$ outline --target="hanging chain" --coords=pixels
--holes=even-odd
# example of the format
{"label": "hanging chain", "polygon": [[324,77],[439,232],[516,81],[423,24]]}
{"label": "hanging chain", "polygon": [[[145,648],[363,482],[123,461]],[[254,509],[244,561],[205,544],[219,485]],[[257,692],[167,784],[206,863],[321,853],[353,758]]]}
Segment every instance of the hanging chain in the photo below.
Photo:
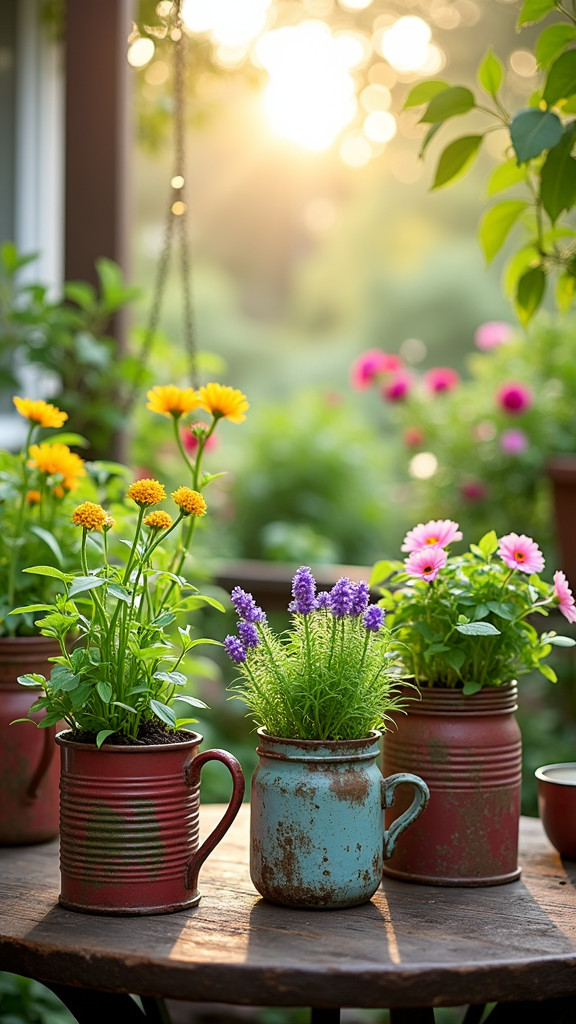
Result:
{"label": "hanging chain", "polygon": [[178,0],[176,11],[170,34],[173,40],[174,116],[174,162],[170,196],[165,223],[163,245],[156,270],[150,310],[143,336],[139,357],[139,372],[134,380],[128,403],[129,408],[133,405],[139,392],[144,371],[150,356],[160,319],[174,242],[177,234],[180,255],[179,266],[182,284],[184,340],[188,366],[188,376],[193,387],[198,387],[197,346],[191,283],[191,268],[188,205],[186,201],[185,146],[185,54],[186,40],[182,25],[181,8],[183,0]]}

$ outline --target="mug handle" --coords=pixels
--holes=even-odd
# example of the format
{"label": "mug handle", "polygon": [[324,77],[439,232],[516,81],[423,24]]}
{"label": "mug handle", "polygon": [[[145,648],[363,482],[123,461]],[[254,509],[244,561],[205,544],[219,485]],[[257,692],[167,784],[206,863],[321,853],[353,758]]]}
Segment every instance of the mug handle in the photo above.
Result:
{"label": "mug handle", "polygon": [[382,805],[385,809],[393,806],[395,790],[397,786],[407,783],[414,787],[414,796],[410,807],[391,823],[389,830],[384,829],[384,858],[388,859],[394,852],[397,839],[401,832],[413,822],[426,808],[430,795],[428,787],[420,777],[409,773],[397,773],[383,779],[382,790]]}
{"label": "mug handle", "polygon": [[197,754],[186,767],[185,780],[188,786],[193,787],[199,785],[201,772],[203,765],[210,760],[221,761],[228,769],[232,777],[233,789],[229,803],[223,816],[211,833],[197,850],[193,852],[188,862],[186,870],[186,887],[196,895],[199,871],[203,863],[229,829],[238,813],[242,804],[245,787],[245,781],[240,763],[233,755],[223,749],[212,749]]}
{"label": "mug handle", "polygon": [[37,798],[39,789],[49,769],[56,750],[55,738],[56,732],[56,726],[49,726],[42,730],[44,734],[40,759],[36,768],[29,782],[26,792],[26,801],[30,803],[34,802]]}

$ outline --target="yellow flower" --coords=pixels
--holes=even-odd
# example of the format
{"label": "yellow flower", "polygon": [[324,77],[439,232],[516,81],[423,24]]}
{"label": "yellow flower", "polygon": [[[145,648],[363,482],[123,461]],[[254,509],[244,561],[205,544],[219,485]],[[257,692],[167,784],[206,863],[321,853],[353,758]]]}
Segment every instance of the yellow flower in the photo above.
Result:
{"label": "yellow flower", "polygon": [[68,418],[68,414],[60,410],[55,406],[42,400],[23,399],[17,396],[12,399],[18,412],[24,417],[33,422],[38,424],[43,427],[61,427]]}
{"label": "yellow flower", "polygon": [[78,506],[74,511],[72,518],[73,524],[82,526],[87,531],[95,530],[102,531],[108,517],[104,509],[98,504],[87,501]]}
{"label": "yellow flower", "polygon": [[103,531],[107,532],[115,526],[115,521],[113,517],[107,512],[103,526]]}
{"label": "yellow flower", "polygon": [[246,420],[245,411],[250,407],[246,397],[240,390],[214,383],[209,383],[198,390],[198,406],[212,414],[217,419],[224,417],[235,423],[239,423]]}
{"label": "yellow flower", "polygon": [[170,514],[162,510],[158,510],[150,513],[144,520],[143,525],[148,527],[152,530],[164,530],[168,529],[174,524]]}
{"label": "yellow flower", "polygon": [[78,485],[77,477],[87,475],[84,466],[84,461],[66,445],[60,443],[52,444],[43,443],[30,446],[28,465],[44,473],[49,476],[58,475],[62,477],[61,485],[67,490],[74,490]]}
{"label": "yellow flower", "polygon": [[197,408],[199,404],[198,392],[192,387],[183,389],[175,385],[168,385],[164,386],[156,386],[146,393],[149,400],[146,407],[153,411],[169,417],[179,418]]}
{"label": "yellow flower", "polygon": [[36,490],[29,490],[26,495],[26,502],[30,505],[35,505],[40,504],[41,500],[41,495],[40,491]]}
{"label": "yellow flower", "polygon": [[171,496],[175,502],[180,508],[183,515],[187,516],[191,515],[198,516],[202,516],[206,514],[207,506],[203,497],[199,492],[185,486],[181,486],[176,491],[172,492]]}
{"label": "yellow flower", "polygon": [[127,492],[127,497],[132,499],[141,507],[151,506],[157,504],[166,498],[166,494],[163,485],[153,479],[140,479],[131,484]]}

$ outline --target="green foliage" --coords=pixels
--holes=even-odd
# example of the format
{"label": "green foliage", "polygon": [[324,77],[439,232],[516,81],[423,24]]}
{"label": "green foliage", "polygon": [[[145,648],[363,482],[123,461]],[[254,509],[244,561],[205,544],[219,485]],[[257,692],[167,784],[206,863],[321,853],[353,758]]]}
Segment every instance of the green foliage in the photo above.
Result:
{"label": "green foliage", "polygon": [[97,259],[98,290],[86,282],[67,282],[63,298],[53,299],[43,284],[19,284],[20,271],[37,257],[19,253],[12,242],[5,242],[0,249],[0,364],[5,388],[17,389],[18,385],[15,359],[39,368],[43,375],[50,374],[56,385],[55,402],[69,414],[71,429],[91,439],[93,457],[109,457],[114,434],[124,425],[129,404],[135,388],[146,381],[146,371],[136,353],[121,354],[114,339],[108,333],[112,318],[137,298],[140,290],[125,284],[120,268],[108,259]]}
{"label": "green foliage", "polygon": [[[406,670],[419,686],[461,687],[467,695],[485,687],[503,685],[524,674],[537,670],[550,681],[556,682],[555,672],[545,661],[554,646],[574,646],[576,641],[551,631],[539,634],[530,619],[536,612],[546,616],[550,608],[558,604],[555,588],[542,581],[536,573],[530,575],[509,567],[497,554],[499,543],[493,530],[463,554],[450,556],[431,581],[413,577],[402,563],[375,564],[370,583],[374,586],[380,585],[383,605],[399,642],[404,644],[402,659]],[[391,584],[381,586],[389,579]]]}
{"label": "green foliage", "polygon": [[43,985],[31,979],[0,971],[0,1024],[67,1024],[76,1020],[52,992]]}
{"label": "green foliage", "polygon": [[[576,34],[576,15],[555,0],[525,0],[518,19],[518,28],[535,23],[554,12],[566,19],[545,27],[536,42],[535,50],[541,73],[541,87],[525,107],[513,113],[507,109],[502,93],[504,85],[503,65],[490,48],[480,63],[477,76],[480,87],[489,99],[489,106],[466,87],[432,80],[420,83],[411,90],[405,104],[408,108],[426,104],[421,122],[431,124],[422,152],[440,127],[453,117],[474,112],[488,119],[484,133],[463,136],[451,141],[440,153],[432,188],[440,188],[455,181],[472,166],[485,135],[499,128],[507,129],[510,145],[501,164],[490,177],[488,195],[520,186],[528,196],[526,200],[512,199],[489,209],[481,222],[480,239],[487,263],[493,259],[517,223],[524,235],[510,261],[510,267],[520,258],[524,264],[521,273],[512,274],[512,299],[520,321],[526,325],[545,300],[549,278],[557,281],[556,303],[563,313],[574,299],[576,272],[576,232],[569,218],[576,203],[576,161],[572,155],[576,136],[576,123],[569,117],[576,110],[576,50],[572,47]],[[564,222],[556,228],[558,221],[564,216]]]}
{"label": "green foliage", "polygon": [[256,644],[245,645],[246,660],[234,657],[241,675],[231,689],[247,706],[257,725],[273,736],[304,739],[354,739],[364,737],[373,729],[385,729],[388,713],[401,707],[394,667],[398,660],[398,646],[390,630],[382,626],[375,630],[368,629],[363,616],[369,599],[365,584],[366,598],[362,612],[350,610],[344,614],[335,614],[328,604],[305,613],[293,611],[290,629],[279,635],[273,632],[263,616],[252,624],[257,634]]}

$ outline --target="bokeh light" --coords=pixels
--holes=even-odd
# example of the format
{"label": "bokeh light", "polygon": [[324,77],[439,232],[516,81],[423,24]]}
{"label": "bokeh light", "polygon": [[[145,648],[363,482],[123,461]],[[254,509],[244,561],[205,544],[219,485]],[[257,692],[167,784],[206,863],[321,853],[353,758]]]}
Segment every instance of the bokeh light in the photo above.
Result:
{"label": "bokeh light", "polygon": [[145,37],[136,37],[130,44],[128,48],[127,58],[130,65],[136,68],[144,67],[153,58],[155,51],[155,45],[152,39]]}

